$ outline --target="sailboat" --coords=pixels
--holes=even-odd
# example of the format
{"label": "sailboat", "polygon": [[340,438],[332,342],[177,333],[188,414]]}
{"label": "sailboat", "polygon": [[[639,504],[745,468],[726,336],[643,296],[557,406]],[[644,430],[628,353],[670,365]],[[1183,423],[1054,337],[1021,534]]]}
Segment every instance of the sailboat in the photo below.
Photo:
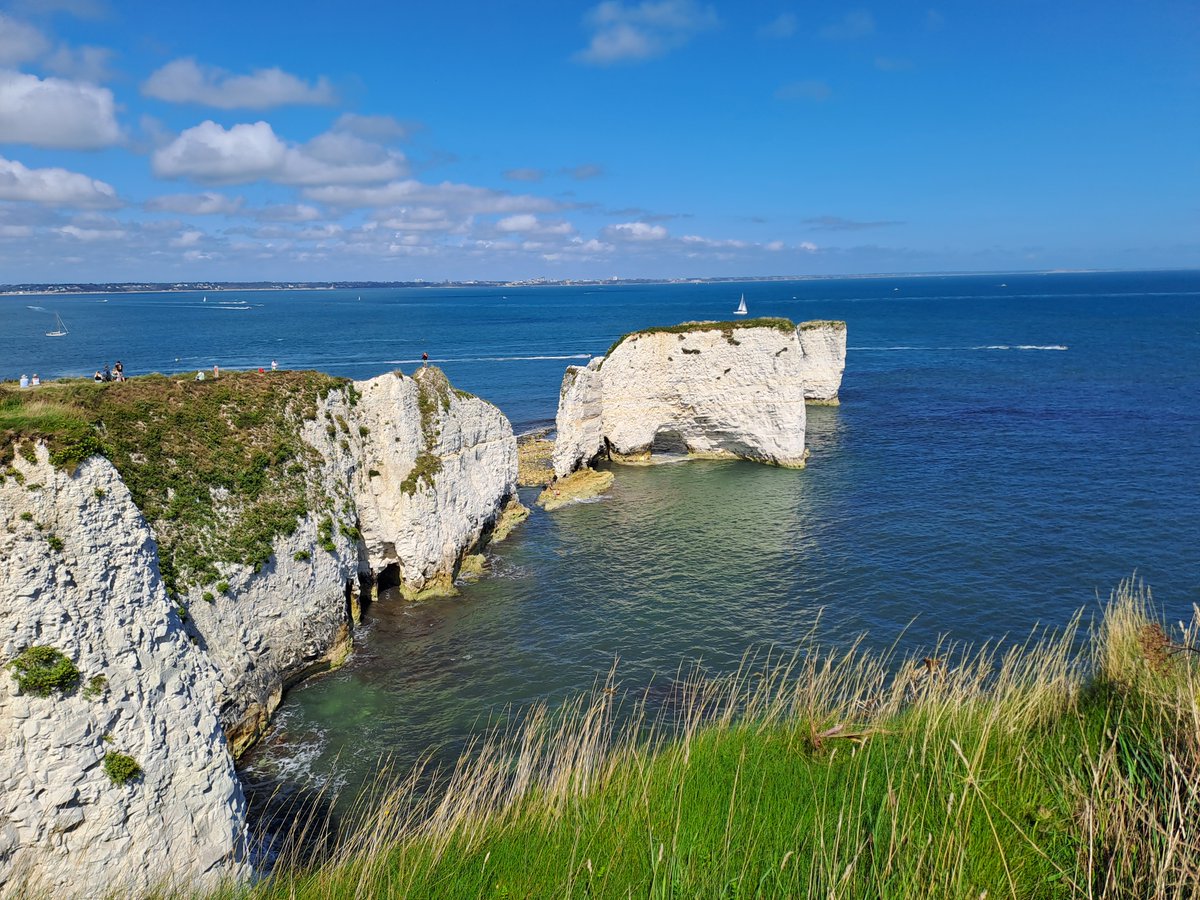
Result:
{"label": "sailboat", "polygon": [[744,296],[742,293],[739,304],[734,313],[736,315],[747,315],[748,312]]}
{"label": "sailboat", "polygon": [[68,333],[64,323],[59,314],[55,313],[57,326],[55,330],[46,333],[46,336],[58,337],[67,335]]}

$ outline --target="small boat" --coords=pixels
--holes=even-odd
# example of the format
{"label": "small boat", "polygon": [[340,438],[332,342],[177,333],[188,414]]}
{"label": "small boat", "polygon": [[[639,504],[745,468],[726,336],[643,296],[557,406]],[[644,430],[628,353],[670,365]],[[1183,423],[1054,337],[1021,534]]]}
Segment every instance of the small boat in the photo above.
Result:
{"label": "small boat", "polygon": [[734,313],[734,315],[747,315],[748,311],[743,293],[742,295],[739,304]]}
{"label": "small boat", "polygon": [[55,330],[46,333],[46,336],[58,337],[67,335],[69,333],[60,315],[55,312],[55,315],[57,326]]}

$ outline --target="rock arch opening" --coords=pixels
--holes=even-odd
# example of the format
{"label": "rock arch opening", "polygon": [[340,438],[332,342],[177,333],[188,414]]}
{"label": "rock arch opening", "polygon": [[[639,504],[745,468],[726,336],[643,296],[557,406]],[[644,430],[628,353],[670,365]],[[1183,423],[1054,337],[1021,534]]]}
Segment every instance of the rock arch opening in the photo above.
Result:
{"label": "rock arch opening", "polygon": [[679,431],[671,428],[660,428],[655,434],[650,447],[650,455],[667,455],[672,456],[687,455],[689,451],[689,446]]}

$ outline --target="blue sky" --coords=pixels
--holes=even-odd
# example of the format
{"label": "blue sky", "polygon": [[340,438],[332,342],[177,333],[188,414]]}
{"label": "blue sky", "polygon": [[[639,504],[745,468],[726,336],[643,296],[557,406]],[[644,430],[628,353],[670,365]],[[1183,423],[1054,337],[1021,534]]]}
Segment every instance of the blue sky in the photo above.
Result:
{"label": "blue sky", "polygon": [[1200,7],[1193,1],[838,4],[673,0],[454,4],[257,2],[196,4],[103,0],[0,0],[0,281],[608,278],[1200,266]]}

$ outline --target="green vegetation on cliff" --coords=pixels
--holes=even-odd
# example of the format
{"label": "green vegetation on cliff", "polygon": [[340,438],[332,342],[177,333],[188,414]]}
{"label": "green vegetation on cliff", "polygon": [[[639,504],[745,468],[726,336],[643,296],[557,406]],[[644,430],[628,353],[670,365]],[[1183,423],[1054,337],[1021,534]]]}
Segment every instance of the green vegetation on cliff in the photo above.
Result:
{"label": "green vegetation on cliff", "polygon": [[1200,889],[1200,846],[1193,829],[1200,811],[1200,706],[1193,629],[1171,636],[1154,619],[1144,594],[1124,584],[1085,643],[1073,626],[1058,635],[1037,635],[1012,649],[950,650],[903,663],[850,650],[801,649],[794,657],[748,666],[728,678],[671,683],[661,711],[621,710],[620,686],[610,680],[593,697],[554,716],[541,709],[476,748],[436,790],[421,794],[416,775],[381,793],[377,809],[325,859],[285,860],[247,895],[260,898],[443,897],[1191,897]]}
{"label": "green vegetation on cliff", "polygon": [[320,373],[299,371],[262,374],[225,371],[220,378],[197,382],[190,377],[153,375],[116,383],[68,380],[44,384],[34,391],[0,384],[0,469],[9,463],[16,447],[31,448],[34,440],[46,441],[54,464],[68,469],[97,452],[111,460],[156,533],[163,577],[169,591],[218,581],[217,562],[227,562],[259,567],[269,559],[274,537],[293,532],[299,520],[320,501],[307,474],[319,462],[316,452],[299,438],[303,420],[315,418],[318,400],[349,382]]}
{"label": "green vegetation on cliff", "polygon": [[684,334],[711,331],[720,331],[730,343],[737,344],[734,332],[738,330],[761,328],[773,329],[786,334],[793,334],[797,326],[790,319],[773,317],[764,317],[751,319],[734,321],[688,322],[670,326],[656,326],[628,333],[618,338],[605,354],[605,358],[609,357],[624,341],[652,334]]}

